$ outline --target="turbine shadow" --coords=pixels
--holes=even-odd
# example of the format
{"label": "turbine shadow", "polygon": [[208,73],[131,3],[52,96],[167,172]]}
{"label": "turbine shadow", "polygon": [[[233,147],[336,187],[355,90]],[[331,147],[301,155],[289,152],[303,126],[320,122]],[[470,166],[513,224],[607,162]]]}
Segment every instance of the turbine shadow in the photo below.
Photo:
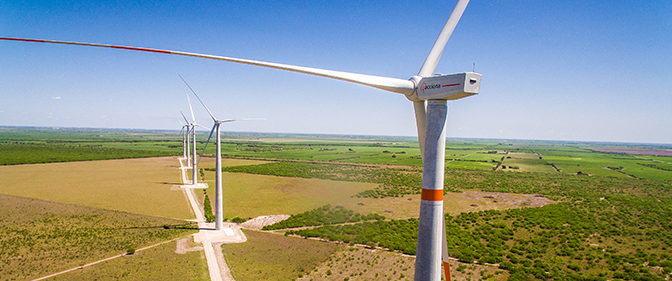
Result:
{"label": "turbine shadow", "polygon": [[165,224],[161,225],[145,226],[139,226],[120,228],[123,229],[174,229],[186,229],[199,230],[198,226],[192,223],[187,223],[183,224]]}

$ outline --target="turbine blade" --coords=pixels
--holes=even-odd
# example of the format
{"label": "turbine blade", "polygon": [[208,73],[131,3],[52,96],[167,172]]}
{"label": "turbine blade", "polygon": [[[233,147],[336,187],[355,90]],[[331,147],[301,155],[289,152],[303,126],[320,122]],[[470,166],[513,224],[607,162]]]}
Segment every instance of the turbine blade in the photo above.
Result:
{"label": "turbine blade", "polygon": [[418,135],[418,139],[421,155],[424,159],[424,151],[426,131],[426,101],[414,101],[413,103],[416,122],[416,126]]}
{"label": "turbine blade", "polygon": [[210,134],[205,144],[202,152],[198,159],[197,164],[200,164],[200,159],[201,161],[202,157],[204,154],[208,144],[209,144],[209,140],[210,140],[215,129],[217,125],[217,123],[215,123],[212,128],[210,132]]}
{"label": "turbine blade", "polygon": [[192,93],[196,96],[198,100],[204,107],[212,119],[216,122],[217,120],[216,118],[209,109],[200,98],[192,88],[183,77],[179,74],[178,75],[186,85]]}
{"label": "turbine blade", "polygon": [[444,215],[442,233],[442,261],[444,268],[445,277],[447,281],[451,281],[450,271],[450,267],[448,262],[449,258],[447,247],[446,227],[445,226],[445,212]]}
{"label": "turbine blade", "polygon": [[197,123],[196,122],[194,115],[192,106],[190,100],[189,95],[187,92],[186,95],[187,98],[190,111],[193,123]]}
{"label": "turbine blade", "polygon": [[415,87],[414,83],[408,80],[395,78],[346,72],[299,66],[246,59],[195,53],[158,49],[95,43],[91,43],[51,40],[0,37],[0,40],[5,40],[29,42],[46,43],[99,47],[128,50],[187,56],[239,63],[284,70],[346,81],[377,88],[397,93],[406,94],[410,94],[414,91]]}
{"label": "turbine blade", "polygon": [[184,119],[187,125],[189,124],[189,122],[184,114],[180,111],[180,113]]}
{"label": "turbine blade", "polygon": [[470,0],[458,0],[456,5],[449,18],[444,26],[424,63],[417,76],[426,77],[432,76],[447,42],[460,19],[469,1]]}

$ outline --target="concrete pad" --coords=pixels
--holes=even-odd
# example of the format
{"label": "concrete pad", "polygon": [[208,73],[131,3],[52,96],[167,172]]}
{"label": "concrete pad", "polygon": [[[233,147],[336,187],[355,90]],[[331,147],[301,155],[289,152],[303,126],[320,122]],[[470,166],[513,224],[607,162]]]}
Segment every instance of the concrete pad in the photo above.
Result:
{"label": "concrete pad", "polygon": [[181,189],[182,188],[203,189],[207,189],[208,188],[208,184],[206,183],[198,183],[195,185],[192,184],[180,185]]}
{"label": "concrete pad", "polygon": [[213,224],[212,228],[202,228],[200,232],[194,235],[194,241],[198,243],[206,242],[215,243],[239,243],[246,242],[247,239],[240,229],[240,227],[236,224],[230,223],[226,223],[221,230],[215,230]]}

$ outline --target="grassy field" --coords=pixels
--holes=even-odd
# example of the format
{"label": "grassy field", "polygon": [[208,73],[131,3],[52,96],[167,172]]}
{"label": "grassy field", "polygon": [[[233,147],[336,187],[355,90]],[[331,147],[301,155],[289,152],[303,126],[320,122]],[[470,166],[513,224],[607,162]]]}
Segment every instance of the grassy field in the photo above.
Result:
{"label": "grassy field", "polygon": [[[331,255],[329,259],[321,264],[308,274],[298,279],[299,281],[320,280],[414,280],[414,269],[415,257],[378,250],[374,250],[357,247],[346,247]],[[454,261],[450,261],[451,273],[452,280],[506,280],[508,275],[505,271],[496,269],[496,267],[461,263]],[[442,270],[442,280],[445,280],[445,278]]]}
{"label": "grassy field", "polygon": [[97,144],[80,144],[58,143],[36,143],[14,142],[0,142],[0,165],[9,165],[78,161],[133,158],[164,156],[174,154],[160,151],[151,151],[149,147],[145,148],[146,150],[137,150],[107,147]]}
{"label": "grassy field", "polygon": [[[538,193],[563,202],[534,208],[464,212],[448,218],[446,222],[449,255],[467,263],[497,264],[511,273],[510,280],[587,280],[621,279],[632,280],[666,280],[672,271],[672,257],[668,254],[672,246],[672,226],[669,219],[672,215],[672,193],[668,182],[627,178],[577,176],[558,173],[523,173],[464,171],[448,176],[453,180],[475,189],[505,192]],[[356,223],[349,225],[327,226],[290,232],[299,235],[373,246],[379,246],[409,254],[415,254],[416,238],[418,223],[416,219]]]}
{"label": "grassy field", "polygon": [[[449,192],[444,195],[444,208],[445,212],[454,215],[464,212],[473,212],[485,210],[501,210],[526,207],[539,207],[547,204],[554,203],[554,201],[531,194],[500,193],[494,192],[467,191],[465,192]],[[398,197],[372,198],[355,198],[341,203],[344,207],[363,214],[374,213],[393,219],[400,219],[417,218],[419,213],[420,203],[420,195],[405,195]]]}
{"label": "grassy field", "polygon": [[[252,217],[275,214],[292,214],[302,212],[328,204],[336,205],[340,203],[355,199],[352,196],[365,190],[373,188],[375,184],[336,181],[317,179],[310,179],[234,173],[223,173],[223,195],[224,217],[228,218],[237,217]],[[208,171],[205,176],[209,185],[207,191],[209,199],[214,200],[214,172]]]}
{"label": "grassy field", "polygon": [[0,193],[47,200],[84,206],[123,211],[140,214],[184,219],[193,218],[192,212],[181,190],[171,190],[172,186],[180,183],[180,178],[177,159],[171,156],[161,158],[150,158],[76,162],[24,165],[0,166]]}
{"label": "grassy field", "polygon": [[222,250],[234,278],[239,281],[274,280],[294,280],[308,273],[340,248],[336,244],[291,237],[281,235],[245,230],[248,242],[239,244],[222,244]]}
{"label": "grassy field", "polygon": [[[244,166],[245,165],[255,165],[268,163],[268,161],[254,160],[240,159],[222,158],[222,167]],[[210,169],[214,169],[215,165],[215,159],[212,157],[203,157],[198,164],[199,168]],[[188,176],[191,178],[191,175]]]}
{"label": "grassy field", "polygon": [[127,256],[101,263],[79,270],[66,273],[55,277],[49,280],[166,280],[210,280],[210,278],[205,257],[202,251],[193,251],[180,254],[176,254],[176,242],[171,242],[166,244],[161,245]]}
{"label": "grassy field", "polygon": [[[466,263],[453,268],[463,279],[556,280],[668,280],[672,271],[672,223],[672,157],[600,152],[585,147],[632,149],[671,150],[671,145],[607,144],[536,141],[452,139],[446,144],[446,211],[451,215],[447,222],[449,255]],[[408,138],[351,138],[339,136],[277,136],[250,134],[242,136],[226,136],[223,143],[224,165],[224,199],[225,217],[251,217],[270,214],[296,214],[328,204],[363,214],[377,213],[390,219],[307,229],[295,233],[343,242],[367,244],[414,255],[422,164],[416,142]],[[159,158],[6,166],[0,168],[0,192],[144,214],[183,218],[191,216],[181,192],[169,189],[180,180],[174,159],[161,164],[141,162]],[[135,154],[145,158],[153,153],[181,154],[181,141],[176,132],[154,132],[38,129],[22,130],[0,128],[0,164],[85,160],[102,155],[120,158]],[[293,279],[302,274],[314,279],[355,280],[377,269],[361,260],[378,253],[347,253],[334,249],[332,260],[308,266],[279,268],[246,260],[239,271],[260,280],[269,272],[292,273],[282,279]],[[285,255],[302,255],[302,249],[282,249],[283,244],[309,240],[275,240],[263,238],[264,243],[243,243],[235,246],[242,259],[254,259],[264,251],[274,253],[276,259],[284,259]],[[391,280],[410,278],[406,260],[384,262],[398,271],[375,272]],[[211,187],[207,191],[213,199],[214,173],[208,169],[204,174]],[[484,269],[495,262],[507,274],[495,274]],[[212,159],[205,158],[201,168],[213,169]],[[164,199],[147,204],[148,193]],[[205,135],[199,134],[199,147],[203,147]],[[154,167],[143,173],[137,171],[148,165]],[[215,146],[209,146],[206,154],[212,156]],[[44,156],[27,156],[31,150]],[[105,161],[107,169],[95,166]]]}
{"label": "grassy field", "polygon": [[502,164],[499,169],[508,171],[533,172],[539,172],[552,173],[557,171],[544,160],[543,157],[535,153],[514,152],[506,155]]}
{"label": "grassy field", "polygon": [[123,253],[130,248],[138,248],[182,236],[195,232],[194,225],[182,221],[72,205],[5,195],[0,195],[0,268],[3,280],[22,280],[35,278],[78,266],[111,256]]}

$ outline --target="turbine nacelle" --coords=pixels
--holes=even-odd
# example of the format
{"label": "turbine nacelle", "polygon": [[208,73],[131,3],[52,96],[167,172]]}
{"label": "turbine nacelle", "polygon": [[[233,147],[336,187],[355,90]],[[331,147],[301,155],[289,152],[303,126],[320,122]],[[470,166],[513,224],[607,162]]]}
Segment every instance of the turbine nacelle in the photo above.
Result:
{"label": "turbine nacelle", "polygon": [[410,101],[439,100],[455,100],[478,94],[480,90],[481,74],[472,72],[466,72],[464,73],[460,73],[445,75],[437,75],[430,77],[425,77],[415,76],[410,79],[416,86],[412,94],[406,96]]}

